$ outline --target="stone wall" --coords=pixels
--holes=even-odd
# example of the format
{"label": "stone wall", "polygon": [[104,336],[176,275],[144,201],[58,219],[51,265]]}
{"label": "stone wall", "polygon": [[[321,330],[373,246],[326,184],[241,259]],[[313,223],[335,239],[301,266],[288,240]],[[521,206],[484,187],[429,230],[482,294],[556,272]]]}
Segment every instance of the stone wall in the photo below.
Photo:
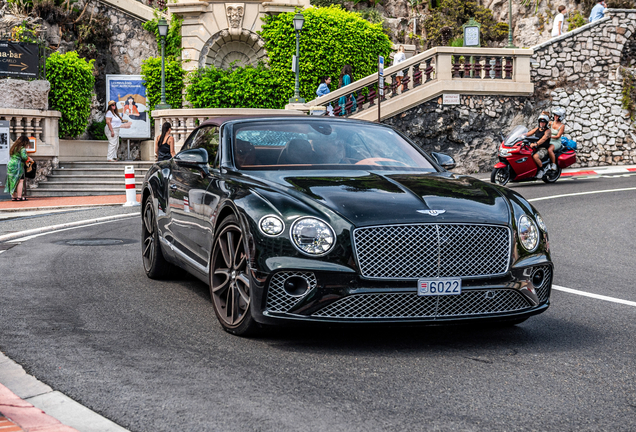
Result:
{"label": "stone wall", "polygon": [[0,108],[21,109],[25,109],[48,110],[48,96],[50,89],[50,83],[45,80],[39,80],[29,81],[17,79],[8,78],[0,80]]}
{"label": "stone wall", "polygon": [[501,134],[505,134],[516,125],[531,126],[535,124],[535,112],[546,108],[546,102],[537,103],[533,98],[522,97],[467,96],[463,94],[460,98],[460,105],[442,105],[442,98],[430,101],[409,110],[399,115],[384,121],[411,138],[427,152],[433,151],[447,153],[455,158],[457,165],[453,172],[468,174],[490,171],[497,160],[497,152],[501,139]]}

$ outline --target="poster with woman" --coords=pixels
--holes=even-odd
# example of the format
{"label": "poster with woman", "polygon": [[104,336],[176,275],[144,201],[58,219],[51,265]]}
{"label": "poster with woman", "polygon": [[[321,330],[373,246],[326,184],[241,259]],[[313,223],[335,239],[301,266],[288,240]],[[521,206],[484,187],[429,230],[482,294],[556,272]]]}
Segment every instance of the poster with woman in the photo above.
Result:
{"label": "poster with woman", "polygon": [[146,139],[150,138],[150,123],[149,112],[147,112],[147,104],[145,83],[141,75],[106,75],[106,100],[114,100],[117,104],[117,110],[124,121],[131,122],[131,127],[126,129],[122,128],[120,131],[120,138],[129,139]]}

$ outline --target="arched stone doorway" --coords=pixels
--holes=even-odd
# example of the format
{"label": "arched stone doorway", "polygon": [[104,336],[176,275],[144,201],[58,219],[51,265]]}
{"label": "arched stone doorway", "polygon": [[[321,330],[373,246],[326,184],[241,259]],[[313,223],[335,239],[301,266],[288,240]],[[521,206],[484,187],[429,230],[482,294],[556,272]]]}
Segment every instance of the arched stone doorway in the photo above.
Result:
{"label": "arched stone doorway", "polygon": [[292,12],[296,9],[310,7],[310,0],[277,0],[237,3],[214,0],[179,0],[167,3],[170,13],[181,16],[183,20],[181,33],[182,37],[182,56],[184,69],[191,70],[212,65],[218,68],[229,68],[233,64],[237,66],[255,65],[260,61],[267,61],[267,54],[264,49],[264,42],[256,33],[261,29],[265,16],[288,12]]}
{"label": "arched stone doorway", "polygon": [[201,51],[199,59],[199,67],[213,66],[217,68],[227,69],[231,67],[242,67],[248,65],[256,66],[259,61],[267,62],[267,54],[264,48],[264,41],[255,33],[244,29],[237,32],[230,33],[228,30],[222,30],[211,37],[207,42]]}

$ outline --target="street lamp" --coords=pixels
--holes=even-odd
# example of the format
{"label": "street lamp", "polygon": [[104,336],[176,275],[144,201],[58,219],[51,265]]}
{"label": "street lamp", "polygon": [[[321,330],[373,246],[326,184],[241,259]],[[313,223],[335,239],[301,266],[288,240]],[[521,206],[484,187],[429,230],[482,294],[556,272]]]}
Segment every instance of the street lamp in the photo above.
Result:
{"label": "street lamp", "polygon": [[294,16],[293,21],[294,28],[296,35],[296,54],[293,60],[293,69],[295,72],[295,90],[294,97],[290,99],[290,103],[305,103],[305,99],[300,98],[299,91],[299,37],[303,27],[304,23],[304,16],[300,13],[298,13]]}
{"label": "street lamp", "polygon": [[169,109],[172,107],[166,103],[165,90],[165,58],[164,54],[165,46],[165,39],[167,35],[168,31],[168,24],[166,20],[162,17],[158,22],[158,27],[159,33],[161,40],[161,103],[156,105],[155,109],[163,110],[165,109]]}
{"label": "street lamp", "polygon": [[509,0],[509,25],[508,40],[508,44],[505,48],[518,48],[513,44],[512,27],[512,0]]}

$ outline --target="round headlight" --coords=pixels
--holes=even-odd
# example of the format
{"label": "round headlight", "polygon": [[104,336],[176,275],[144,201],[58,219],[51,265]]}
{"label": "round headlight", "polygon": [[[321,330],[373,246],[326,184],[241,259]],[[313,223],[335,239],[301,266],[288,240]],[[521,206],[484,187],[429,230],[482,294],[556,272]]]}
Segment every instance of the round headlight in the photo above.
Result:
{"label": "round headlight", "polygon": [[308,217],[297,220],[291,227],[291,236],[293,244],[302,252],[307,254],[316,256],[325,254],[330,251],[335,244],[335,236],[331,227],[327,223],[314,218]]}
{"label": "round headlight", "polygon": [[518,232],[520,241],[522,245],[526,250],[531,252],[535,250],[538,244],[539,237],[538,230],[536,225],[532,219],[526,215],[524,215],[519,218],[518,227]]}
{"label": "round headlight", "polygon": [[284,229],[284,225],[283,221],[279,218],[275,216],[269,215],[261,218],[259,225],[260,228],[263,233],[270,236],[275,236],[281,233]]}
{"label": "round headlight", "polygon": [[536,214],[535,217],[537,224],[541,231],[542,231],[545,233],[547,233],[547,228],[543,220],[540,215]]}

